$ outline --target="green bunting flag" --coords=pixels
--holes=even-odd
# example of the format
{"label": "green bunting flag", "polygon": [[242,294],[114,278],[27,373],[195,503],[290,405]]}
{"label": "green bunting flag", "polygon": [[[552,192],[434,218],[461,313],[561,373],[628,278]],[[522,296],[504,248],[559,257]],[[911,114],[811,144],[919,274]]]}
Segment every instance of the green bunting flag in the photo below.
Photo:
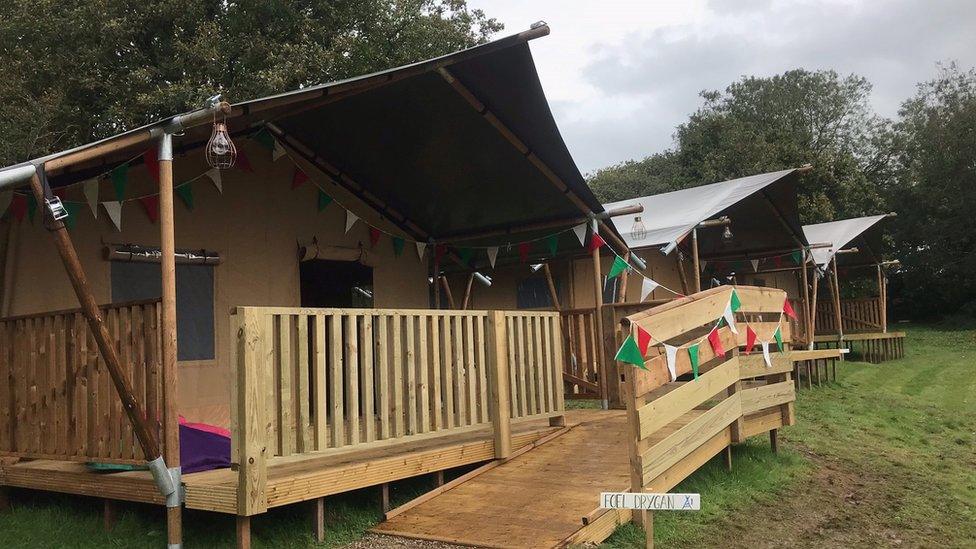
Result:
{"label": "green bunting flag", "polygon": [[643,369],[647,369],[644,366],[644,360],[638,345],[633,335],[629,335],[618,350],[615,356],[615,360],[633,365]]}
{"label": "green bunting flag", "polygon": [[608,275],[608,279],[612,279],[618,276],[629,268],[629,266],[625,260],[619,256],[616,256]]}
{"label": "green bunting flag", "polygon": [[175,189],[177,195],[182,199],[188,210],[192,211],[194,208],[194,199],[192,189],[192,185],[191,181],[179,186]]}
{"label": "green bunting flag", "polygon": [[547,238],[547,247],[549,252],[551,256],[557,256],[559,235],[552,235]]}
{"label": "green bunting flag", "polygon": [[693,377],[697,380],[699,376],[699,343],[695,343],[687,348],[692,369]]}
{"label": "green bunting flag", "polygon": [[64,202],[63,205],[69,216],[63,220],[65,226],[69,229],[73,229],[78,217],[78,213],[82,207],[82,203],[68,202]]}
{"label": "green bunting flag", "polygon": [[122,164],[111,171],[111,179],[117,201],[123,202],[128,178],[127,174],[129,168],[128,164]]}
{"label": "green bunting flag", "polygon": [[322,212],[333,200],[333,198],[320,189],[318,190],[317,207],[317,211]]}
{"label": "green bunting flag", "polygon": [[254,135],[254,139],[264,148],[270,151],[273,151],[275,147],[275,138],[266,128],[262,128],[261,130]]}
{"label": "green bunting flag", "polygon": [[733,287],[730,300],[730,307],[733,312],[737,312],[741,307],[741,302],[739,298],[735,289]]}
{"label": "green bunting flag", "polygon": [[405,242],[403,238],[397,237],[393,237],[392,241],[395,257],[400,257],[403,253]]}
{"label": "green bunting flag", "polygon": [[460,248],[458,252],[459,257],[462,263],[469,265],[471,261],[473,253],[473,250],[469,248]]}
{"label": "green bunting flag", "polygon": [[27,194],[27,208],[28,218],[31,223],[35,222],[34,221],[37,208],[37,203],[36,199],[33,194]]}
{"label": "green bunting flag", "polygon": [[791,253],[791,257],[794,263],[798,265],[801,265],[803,261],[803,255],[801,251],[795,251]]}
{"label": "green bunting flag", "polygon": [[777,345],[779,351],[782,352],[784,351],[783,338],[782,340],[781,328],[778,326],[773,335]]}

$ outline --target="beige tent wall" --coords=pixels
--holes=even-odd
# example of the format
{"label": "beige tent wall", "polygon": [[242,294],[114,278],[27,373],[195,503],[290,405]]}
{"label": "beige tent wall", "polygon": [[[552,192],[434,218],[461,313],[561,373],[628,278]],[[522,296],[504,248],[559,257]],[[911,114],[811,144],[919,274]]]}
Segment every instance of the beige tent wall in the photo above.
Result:
{"label": "beige tent wall", "polygon": [[[214,360],[180,363],[181,413],[189,419],[225,425],[229,422],[229,313],[234,306],[296,306],[300,305],[297,242],[317,237],[320,244],[353,247],[362,244],[369,248],[369,227],[360,221],[345,235],[345,211],[335,203],[318,213],[316,188],[310,180],[294,191],[290,188],[295,165],[286,157],[272,163],[270,152],[244,139],[239,144],[255,170],[251,174],[236,168],[222,172],[223,194],[205,177],[192,183],[196,208],[191,213],[177,196],[175,209],[176,243],[178,249],[203,249],[220,253],[223,262],[215,268],[215,312],[216,356]],[[39,213],[33,226],[25,219],[14,242],[13,277],[7,313],[15,315],[78,307],[77,302]],[[139,201],[129,201],[122,208],[122,232],[117,231],[101,206],[96,220],[87,205],[83,205],[71,234],[98,303],[110,303],[110,263],[102,258],[105,243],[159,245],[159,227],[149,221]],[[419,260],[414,247],[408,243],[401,257],[395,258],[390,238],[385,236],[370,254],[374,260],[374,298],[376,307],[428,308],[426,263]],[[130,168],[127,198],[156,192],[145,166]],[[180,182],[204,173],[207,168],[198,156],[175,158],[175,179]],[[112,184],[103,179],[100,188],[101,201],[114,199]],[[65,201],[85,202],[80,186],[67,191]]]}
{"label": "beige tent wall", "polygon": [[[666,256],[656,249],[644,249],[635,252],[647,265],[647,269],[642,273],[660,284],[678,292],[683,292],[676,260],[674,254]],[[594,302],[593,268],[591,259],[587,258],[574,261],[574,277],[576,281],[574,292],[575,307],[585,307],[592,306]],[[642,278],[633,271],[629,277],[627,289],[626,303],[636,303],[640,301],[641,283]],[[672,293],[660,288],[653,291],[647,299],[670,299],[676,297]],[[606,275],[609,271],[614,258],[604,255],[601,259],[601,274]],[[693,273],[690,261],[686,261],[685,270],[689,285],[693,285]]]}
{"label": "beige tent wall", "polygon": [[737,277],[739,284],[748,285],[754,285],[777,288],[786,291],[788,296],[792,299],[801,299],[802,295],[800,289],[801,285],[797,278],[801,273],[798,271],[785,271],[781,272],[776,272],[744,274]]}

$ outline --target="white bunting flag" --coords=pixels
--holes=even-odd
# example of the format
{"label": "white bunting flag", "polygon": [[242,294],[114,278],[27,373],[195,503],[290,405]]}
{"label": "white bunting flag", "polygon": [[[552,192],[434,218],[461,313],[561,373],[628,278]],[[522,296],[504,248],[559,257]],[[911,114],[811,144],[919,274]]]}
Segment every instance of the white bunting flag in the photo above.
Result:
{"label": "white bunting flag", "polygon": [[581,246],[585,246],[585,242],[586,232],[587,228],[585,222],[574,227],[573,230],[575,234],[580,242]]}
{"label": "white bunting flag", "polygon": [[751,262],[754,272],[758,272],[758,267],[760,260],[758,259],[752,259]]}
{"label": "white bunting flag", "polygon": [[640,301],[643,302],[651,293],[655,289],[660,285],[653,280],[645,277],[642,282],[641,295]]}
{"label": "white bunting flag", "polygon": [[0,192],[0,216],[3,216],[8,208],[12,201],[13,195],[13,191],[8,191],[4,192]]}
{"label": "white bunting flag", "polygon": [[492,247],[487,248],[486,252],[492,269],[496,268],[495,267],[496,261],[499,250],[498,246]]}
{"label": "white bunting flag", "polygon": [[222,194],[222,183],[220,170],[216,168],[213,168],[204,173],[204,175],[209,178],[220,193]]}
{"label": "white bunting flag", "polygon": [[359,219],[357,215],[347,209],[346,214],[346,218],[345,233],[348,233],[349,231]]}
{"label": "white bunting flag", "polygon": [[723,316],[730,329],[734,334],[738,334],[737,328],[735,322],[735,317],[734,313],[731,308],[731,302],[726,307]]}
{"label": "white bunting flag", "polygon": [[286,155],[286,151],[280,144],[277,140],[275,140],[273,149],[272,154],[274,162]]}
{"label": "white bunting flag", "polygon": [[702,260],[700,263],[700,269],[703,273],[705,269],[707,262],[706,260]]}
{"label": "white bunting flag", "polygon": [[415,241],[418,258],[422,261],[424,257],[425,251],[427,245],[425,242]]}
{"label": "white bunting flag", "polygon": [[665,349],[667,366],[670,376],[671,381],[675,381],[677,376],[676,375],[676,358],[678,347],[671,346],[666,344],[664,344]]}
{"label": "white bunting flag", "polygon": [[121,215],[122,203],[118,201],[110,201],[108,202],[101,202],[103,208],[104,208],[113,224],[120,233],[122,230],[122,219]]}
{"label": "white bunting flag", "polygon": [[94,216],[97,220],[98,212],[98,205],[99,183],[97,180],[88,180],[83,183],[83,193]]}
{"label": "white bunting flag", "polygon": [[761,342],[762,351],[764,360],[767,368],[772,368],[771,359],[769,348],[770,342]]}

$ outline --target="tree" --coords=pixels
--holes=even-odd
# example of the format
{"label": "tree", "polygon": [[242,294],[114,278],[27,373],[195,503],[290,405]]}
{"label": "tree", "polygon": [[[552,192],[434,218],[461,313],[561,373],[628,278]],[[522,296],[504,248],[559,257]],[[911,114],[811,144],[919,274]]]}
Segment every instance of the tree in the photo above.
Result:
{"label": "tree", "polygon": [[647,157],[641,160],[629,160],[599,170],[588,176],[588,183],[593,189],[598,199],[605,203],[614,201],[666,192],[682,188],[681,182],[673,152],[665,151]]}
{"label": "tree", "polygon": [[896,256],[903,262],[893,282],[894,290],[902,299],[901,310],[913,316],[936,315],[961,309],[976,317],[976,221],[973,211],[976,206],[976,70],[962,71],[954,64],[943,67],[939,78],[919,85],[917,94],[903,104],[897,129],[903,143],[897,158],[897,187],[892,196],[898,216],[893,224],[893,238]]}
{"label": "tree", "polygon": [[469,9],[464,0],[149,0],[9,0],[0,4],[0,139],[0,166],[95,140],[179,112],[199,107],[205,98],[222,91],[231,101],[258,97],[392,67],[444,54],[483,42],[503,27],[479,10]]}

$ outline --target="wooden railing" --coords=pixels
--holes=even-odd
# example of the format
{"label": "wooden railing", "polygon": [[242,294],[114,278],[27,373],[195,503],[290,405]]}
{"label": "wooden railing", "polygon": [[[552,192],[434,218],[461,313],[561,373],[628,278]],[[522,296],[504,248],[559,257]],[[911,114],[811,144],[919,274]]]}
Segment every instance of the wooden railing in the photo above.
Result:
{"label": "wooden railing", "polygon": [[563,377],[565,384],[565,393],[568,398],[601,398],[600,379],[600,363],[603,359],[599,354],[597,342],[595,309],[591,308],[565,310],[560,313],[564,337],[564,352]]}
{"label": "wooden railing", "polygon": [[[0,319],[0,455],[30,458],[111,463],[144,463],[144,456],[124,411],[108,372],[80,309]],[[162,397],[160,366],[159,300],[155,301],[102,306],[101,313],[118,350],[122,367],[133,387],[137,400],[145,406],[149,423],[159,435]]]}
{"label": "wooden railing", "polygon": [[792,343],[799,345],[807,345],[811,340],[811,336],[808,331],[808,323],[807,310],[803,300],[799,299],[790,299],[791,305],[797,316],[797,320],[789,319],[788,318],[792,335]]}
{"label": "wooden railing", "polygon": [[330,452],[390,446],[433,437],[445,437],[483,431],[495,439],[496,453],[506,444],[511,422],[563,415],[562,338],[558,312],[526,312],[238,307],[234,314],[234,384],[232,398],[233,461],[239,468],[240,486],[238,509],[242,516],[262,512],[267,462],[272,459],[304,459]]}
{"label": "wooden railing", "polygon": [[[626,334],[636,325],[650,333],[654,339],[643,369],[618,364],[624,375],[623,398],[626,405],[630,433],[628,443],[632,468],[630,490],[636,492],[666,492],[719,452],[750,435],[792,423],[793,384],[789,379],[792,364],[786,355],[777,352],[773,343],[773,367],[767,367],[760,351],[758,355],[740,356],[739,347],[745,344],[746,322],[762,338],[770,341],[778,324],[785,342],[790,340],[790,326],[779,318],[786,295],[781,289],[736,287],[742,306],[738,313],[738,335],[725,323],[717,330],[725,353],[717,355],[703,337],[714,327],[729,303],[732,287],[715,288],[628,316],[621,324]],[[679,347],[699,341],[699,376],[697,380],[671,381],[662,342]],[[692,371],[690,356],[685,348],[678,348],[674,368],[680,380]],[[632,519],[650,529],[650,520],[646,513],[621,512],[621,520]],[[778,421],[770,421],[768,416],[778,414]]]}
{"label": "wooden railing", "polygon": [[[862,298],[842,299],[840,305],[843,333],[870,332],[881,332],[885,330],[886,323],[883,317],[884,308],[880,297],[868,297]],[[817,310],[816,333],[821,334],[837,334],[836,314],[833,301],[829,299],[818,301]]]}

